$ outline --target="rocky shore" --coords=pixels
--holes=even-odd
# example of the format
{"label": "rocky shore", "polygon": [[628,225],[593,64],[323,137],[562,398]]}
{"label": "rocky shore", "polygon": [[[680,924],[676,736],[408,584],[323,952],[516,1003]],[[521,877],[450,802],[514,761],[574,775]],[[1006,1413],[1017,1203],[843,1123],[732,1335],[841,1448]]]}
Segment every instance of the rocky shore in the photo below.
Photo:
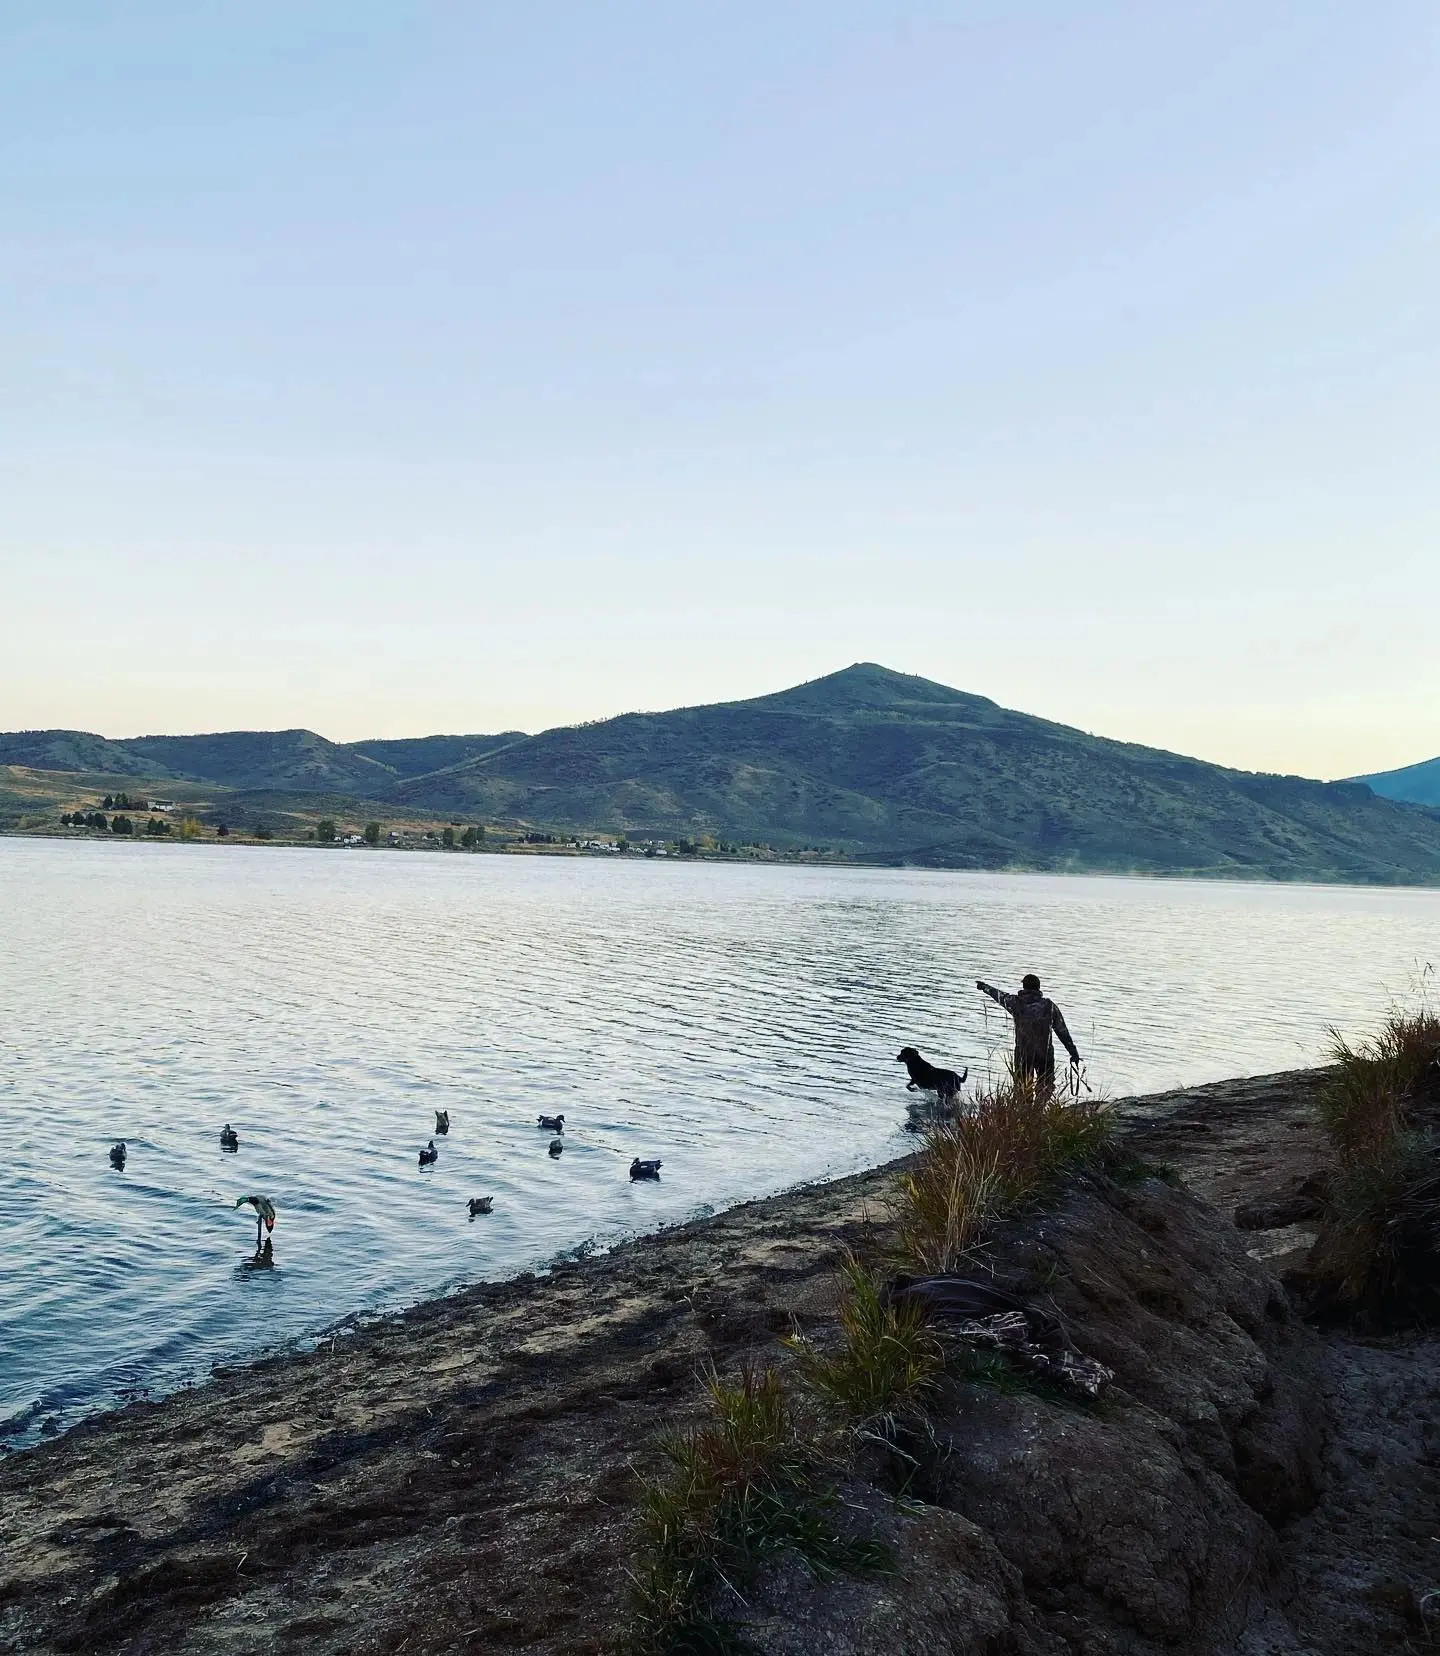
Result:
{"label": "rocky shore", "polygon": [[[1017,1656],[1158,1656],[1161,1651],[1307,1656],[1434,1648],[1440,1585],[1440,1341],[1428,1335],[1369,1341],[1304,1325],[1279,1278],[1308,1248],[1305,1190],[1329,1159],[1312,1111],[1321,1072],[1298,1072],[1131,1101],[1122,1107],[1125,1146],[1137,1161],[1180,1176],[1084,1177],[1049,1207],[993,1237],[987,1262],[998,1284],[1047,1303],[1076,1347],[1115,1371],[1114,1388],[1095,1409],[1027,1390],[963,1383],[946,1398],[925,1477],[900,1500],[863,1456],[838,1477],[844,1510],[890,1547],[891,1569],[821,1581],[782,1559],[726,1611],[751,1647],[769,1653],[1013,1653]],[[838,1258],[886,1224],[887,1168],[777,1197],[638,1241],[608,1256],[423,1305],[309,1352],[237,1368],[155,1405],[131,1405],[0,1463],[0,1650],[19,1653],[343,1652],[611,1652],[625,1627],[639,1503],[637,1471],[655,1464],[655,1432],[699,1417],[702,1366],[783,1359],[782,1336],[794,1326],[822,1339],[835,1314]]]}

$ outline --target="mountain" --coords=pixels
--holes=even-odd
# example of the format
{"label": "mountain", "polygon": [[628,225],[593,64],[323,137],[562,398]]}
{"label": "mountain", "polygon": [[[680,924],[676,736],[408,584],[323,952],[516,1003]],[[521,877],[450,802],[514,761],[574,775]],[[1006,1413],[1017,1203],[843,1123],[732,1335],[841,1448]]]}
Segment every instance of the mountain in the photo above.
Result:
{"label": "mountain", "polygon": [[[1007,709],[986,698],[870,664],[859,664],[815,681],[750,700],[621,717],[532,735],[452,736],[336,744],[308,731],[138,738],[116,743],[67,731],[0,737],[0,763],[44,765],[34,754],[84,757],[85,768],[116,769],[113,756],[97,766],[87,741],[154,776],[195,778],[265,796],[279,810],[283,793],[349,798],[379,818],[390,811],[568,830],[606,830],[638,837],[717,837],[784,848],[820,845],[877,863],[1173,873],[1389,883],[1440,883],[1440,811],[1381,797],[1362,782],[1334,783],[1237,771],[1156,749],[1117,742]],[[31,756],[11,759],[9,743]]]}
{"label": "mountain", "polygon": [[782,845],[825,844],[871,860],[967,867],[1013,866],[1370,881],[1440,881],[1440,816],[1378,798],[1361,785],[1244,773],[1158,750],[1107,740],[998,706],[990,700],[870,664],[860,664],[819,680],[754,700],[643,714],[546,732],[434,775],[399,783],[391,799],[452,814],[671,836],[703,832]]}
{"label": "mountain", "polygon": [[1390,771],[1354,778],[1354,781],[1366,784],[1377,794],[1390,799],[1440,808],[1440,756],[1433,759]]}

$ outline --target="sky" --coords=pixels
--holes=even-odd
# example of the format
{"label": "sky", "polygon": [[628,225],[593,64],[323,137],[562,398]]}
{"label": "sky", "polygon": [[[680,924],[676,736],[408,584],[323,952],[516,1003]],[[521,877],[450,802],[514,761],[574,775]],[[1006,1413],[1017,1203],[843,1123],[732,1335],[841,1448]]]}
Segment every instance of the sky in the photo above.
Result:
{"label": "sky", "polygon": [[336,739],[527,728],[761,693],[870,659],[1086,729],[1248,768],[1340,777],[1440,754],[1440,13],[1426,3],[925,4],[899,0],[558,4],[0,0],[0,728],[74,727],[110,735],[307,726]]}

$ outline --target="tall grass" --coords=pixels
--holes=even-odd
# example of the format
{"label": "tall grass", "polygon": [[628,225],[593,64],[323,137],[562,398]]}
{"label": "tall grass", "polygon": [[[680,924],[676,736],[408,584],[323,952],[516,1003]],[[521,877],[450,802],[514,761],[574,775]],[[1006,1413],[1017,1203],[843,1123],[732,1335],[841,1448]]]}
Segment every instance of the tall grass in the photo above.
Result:
{"label": "tall grass", "polygon": [[919,1418],[937,1386],[945,1365],[945,1349],[926,1325],[920,1305],[889,1300],[878,1277],[851,1254],[841,1267],[840,1340],[834,1349],[821,1350],[797,1333],[788,1342],[797,1354],[804,1383],[824,1409],[855,1427],[875,1427],[889,1439],[904,1425]]}
{"label": "tall grass", "polygon": [[1393,1012],[1375,1036],[1353,1045],[1333,1031],[1330,1055],[1337,1069],[1320,1102],[1321,1117],[1338,1162],[1310,1266],[1325,1298],[1371,1321],[1433,1314],[1440,1309],[1440,1156],[1440,1017],[1425,1006],[1415,1013]]}
{"label": "tall grass", "polygon": [[687,1432],[666,1434],[659,1445],[671,1464],[669,1476],[645,1483],[642,1538],[647,1564],[636,1584],[634,1614],[627,1648],[637,1656],[664,1656],[733,1651],[738,1645],[712,1603],[717,1587],[740,1599],[740,1587],[763,1560],[787,1549],[804,1558],[817,1573],[883,1564],[884,1552],[872,1543],[848,1541],[834,1529],[810,1480],[811,1453],[798,1426],[780,1375],[770,1366],[744,1368],[737,1382],[727,1382],[712,1370],[706,1380],[711,1419]]}
{"label": "tall grass", "polygon": [[1331,1031],[1330,1056],[1338,1072],[1321,1098],[1321,1118],[1342,1164],[1384,1158],[1395,1139],[1414,1118],[1432,1115],[1440,1103],[1440,1017],[1427,1007],[1413,1014],[1392,1012],[1376,1035],[1353,1046],[1336,1031]]}
{"label": "tall grass", "polygon": [[930,1127],[915,1166],[900,1179],[896,1201],[900,1249],[907,1260],[926,1274],[954,1271],[975,1246],[988,1223],[1029,1204],[1067,1172],[1102,1155],[1112,1136],[1111,1110],[1103,1101],[1071,1094],[1048,1094],[1026,1082],[1012,1081],[975,1095],[972,1113]]}

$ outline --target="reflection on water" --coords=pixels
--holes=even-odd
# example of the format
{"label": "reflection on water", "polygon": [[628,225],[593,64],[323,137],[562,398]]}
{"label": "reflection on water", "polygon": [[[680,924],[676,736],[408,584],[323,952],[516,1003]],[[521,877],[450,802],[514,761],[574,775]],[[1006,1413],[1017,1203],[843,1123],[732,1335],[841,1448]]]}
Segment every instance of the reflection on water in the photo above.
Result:
{"label": "reflection on water", "polygon": [[[1003,1061],[1009,1020],[973,989],[977,975],[1011,986],[1033,968],[1061,1005],[1097,1084],[1122,1093],[1297,1065],[1320,1054],[1327,1025],[1364,1029],[1437,953],[1440,893],[917,872],[710,866],[661,862],[46,842],[0,839],[0,1437],[12,1442],[140,1389],[169,1387],[217,1360],[311,1333],[342,1316],[415,1298],[902,1151],[907,1098],[900,1046],[979,1077]],[[255,1213],[234,1203],[252,1192],[274,1201],[283,1269],[235,1271]],[[564,1155],[552,1156],[538,1117],[564,1114]],[[659,1158],[662,1178],[631,1181],[632,1160]],[[488,1196],[494,1212],[472,1225],[470,1200]],[[123,1138],[127,1165],[112,1169],[107,1151]],[[433,1137],[438,1159],[422,1171],[417,1156]],[[227,1122],[240,1140],[232,1155],[219,1142]]]}

